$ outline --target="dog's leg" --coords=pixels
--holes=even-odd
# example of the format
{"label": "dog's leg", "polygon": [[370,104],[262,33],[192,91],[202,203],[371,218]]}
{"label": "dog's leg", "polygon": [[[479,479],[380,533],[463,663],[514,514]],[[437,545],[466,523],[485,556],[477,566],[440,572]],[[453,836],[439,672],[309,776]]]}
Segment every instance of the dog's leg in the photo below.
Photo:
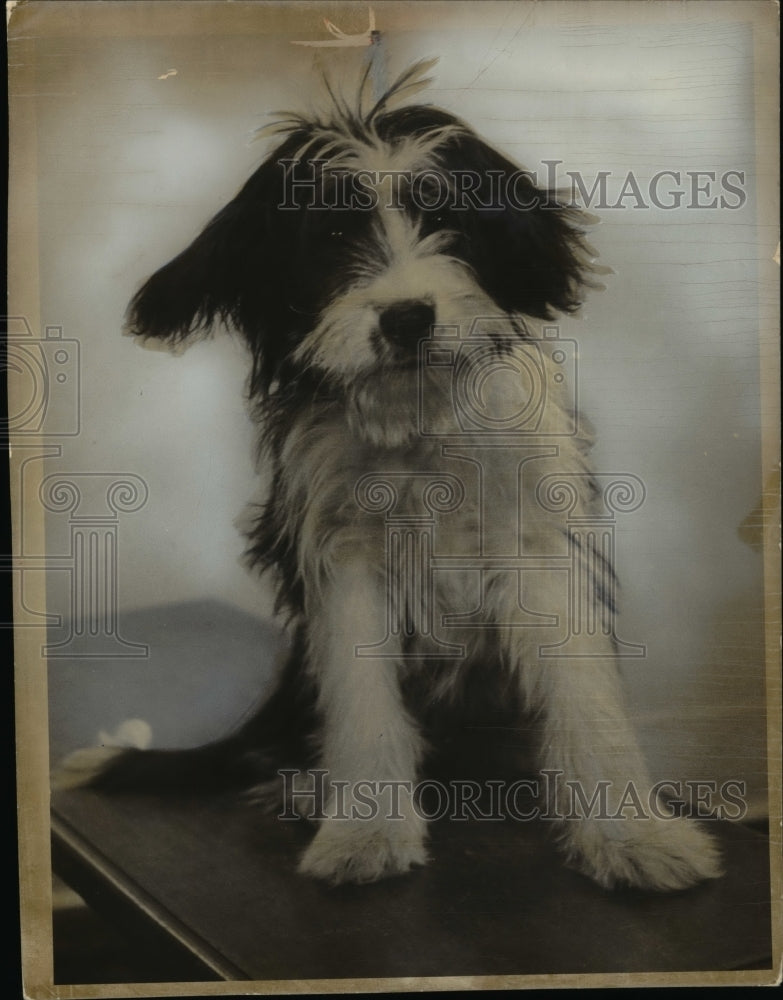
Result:
{"label": "dog's leg", "polygon": [[[568,657],[542,657],[540,644],[553,641],[536,628],[512,627],[501,630],[502,653],[509,666],[517,672],[524,702],[540,719],[542,783],[548,784],[547,816],[557,824],[559,839],[570,863],[605,887],[621,884],[660,890],[680,889],[720,874],[718,852],[710,836],[689,819],[675,817],[657,796],[624,706],[612,636],[593,634],[571,639]],[[517,587],[499,586],[495,591],[497,621],[511,622],[519,597]],[[561,622],[568,620],[568,599],[556,588],[554,573],[548,595],[539,586],[536,593],[540,602],[543,592],[547,611],[557,611]],[[592,574],[582,574],[582,605],[599,600]]]}
{"label": "dog's leg", "polygon": [[720,875],[718,852],[710,837],[689,819],[675,818],[656,796],[634,734],[623,707],[615,663],[607,660],[580,659],[547,661],[527,656],[520,675],[526,702],[542,716],[542,765],[551,794],[546,813],[558,823],[561,843],[570,862],[605,887],[622,884],[651,889],[668,890],[684,888],[702,880]]}
{"label": "dog's leg", "polygon": [[327,773],[324,815],[315,838],[301,859],[300,872],[335,882],[367,882],[408,871],[412,865],[425,863],[425,823],[412,808],[412,795],[423,743],[403,704],[399,684],[400,660],[360,655],[357,647],[379,642],[384,637],[387,624],[386,594],[381,579],[370,576],[361,566],[353,565],[339,569],[325,591],[318,612],[310,616],[310,664],[319,686],[319,707],[324,724],[321,766]]}

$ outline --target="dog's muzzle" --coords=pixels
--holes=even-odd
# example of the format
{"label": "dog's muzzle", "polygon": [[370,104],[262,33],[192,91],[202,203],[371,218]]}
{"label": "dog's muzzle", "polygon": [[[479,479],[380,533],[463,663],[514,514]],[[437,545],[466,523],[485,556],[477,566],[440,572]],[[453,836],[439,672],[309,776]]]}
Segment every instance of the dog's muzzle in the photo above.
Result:
{"label": "dog's muzzle", "polygon": [[401,301],[383,309],[379,316],[379,328],[382,335],[398,356],[408,357],[415,356],[419,342],[428,337],[436,318],[434,307],[427,301],[414,299]]}

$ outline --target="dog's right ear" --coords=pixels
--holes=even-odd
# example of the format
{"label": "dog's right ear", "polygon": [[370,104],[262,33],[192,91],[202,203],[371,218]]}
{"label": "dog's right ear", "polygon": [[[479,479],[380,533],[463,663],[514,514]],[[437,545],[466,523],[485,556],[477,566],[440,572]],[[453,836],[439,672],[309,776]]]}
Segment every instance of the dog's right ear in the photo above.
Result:
{"label": "dog's right ear", "polygon": [[[261,230],[252,221],[262,210],[240,194],[219,213],[189,247],[151,276],[133,298],[128,308],[125,333],[143,338],[154,338],[176,344],[196,333],[207,333],[215,320],[230,320],[241,294],[238,272],[241,233],[249,227]],[[244,251],[259,254],[263,245],[249,246],[245,239]]]}
{"label": "dog's right ear", "polygon": [[258,335],[252,328],[262,310],[263,285],[273,280],[274,247],[270,238],[270,228],[282,188],[282,169],[279,162],[301,143],[301,137],[291,136],[255,172],[236,196],[210,222],[189,247],[151,276],[132,299],[127,311],[125,331],[128,335],[155,339],[175,345],[194,335],[208,333],[215,320],[230,324],[249,336]]}

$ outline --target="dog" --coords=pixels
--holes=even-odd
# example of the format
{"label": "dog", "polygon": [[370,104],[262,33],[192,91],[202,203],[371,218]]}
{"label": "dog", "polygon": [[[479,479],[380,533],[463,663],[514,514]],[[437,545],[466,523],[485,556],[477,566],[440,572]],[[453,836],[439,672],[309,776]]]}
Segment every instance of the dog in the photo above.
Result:
{"label": "dog", "polygon": [[[398,876],[427,861],[427,817],[416,790],[445,745],[469,762],[484,758],[475,733],[533,725],[549,818],[567,862],[605,887],[677,890],[720,874],[718,849],[690,818],[677,816],[653,787],[623,707],[614,630],[615,579],[599,534],[576,528],[602,517],[601,489],[588,461],[592,434],[568,395],[572,355],[551,324],[557,315],[575,312],[600,271],[585,236],[591,220],[496,151],[453,114],[409,99],[426,82],[421,64],[402,74],[380,99],[370,101],[366,77],[352,102],[330,87],[327,111],[278,119],[276,149],[187,249],[149,278],[130,303],[127,328],[134,337],[177,347],[222,323],[244,337],[251,360],[249,395],[272,477],[269,497],[250,529],[249,561],[276,576],[278,610],[288,618],[292,647],[272,693],[240,730],[213,744],[184,751],[111,749],[76,754],[63,768],[67,781],[106,789],[246,787],[256,799],[306,812],[320,787],[316,831],[299,864],[300,872],[336,884]],[[579,608],[591,619],[569,634]]]}

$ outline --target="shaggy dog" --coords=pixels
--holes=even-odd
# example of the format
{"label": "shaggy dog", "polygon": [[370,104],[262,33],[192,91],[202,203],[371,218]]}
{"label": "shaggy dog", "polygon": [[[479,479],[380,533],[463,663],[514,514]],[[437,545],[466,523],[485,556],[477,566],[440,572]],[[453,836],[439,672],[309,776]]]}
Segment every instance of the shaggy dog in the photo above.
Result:
{"label": "shaggy dog", "polygon": [[85,750],[65,764],[72,780],[112,789],[250,786],[256,798],[278,802],[281,785],[293,805],[319,821],[299,870],[333,882],[365,882],[405,872],[426,861],[427,813],[418,783],[445,748],[483,759],[477,730],[519,729],[535,720],[544,808],[569,862],[600,883],[673,890],[718,875],[717,852],[708,836],[657,796],[624,712],[618,683],[611,553],[600,530],[606,494],[589,465],[590,436],[566,389],[574,374],[574,351],[551,324],[554,314],[574,311],[597,270],[583,236],[587,218],[561,203],[449,113],[421,104],[392,106],[423,83],[419,65],[401,76],[380,100],[368,101],[366,79],[352,104],[331,90],[326,113],[280,119],[278,147],[186,250],[148,279],[129,306],[129,332],[175,345],[223,323],[243,335],[252,359],[249,388],[272,476],[270,495],[251,531],[250,560],[276,573],[279,606],[290,621],[292,648],[271,696],[240,730],[215,744],[187,751]]}

